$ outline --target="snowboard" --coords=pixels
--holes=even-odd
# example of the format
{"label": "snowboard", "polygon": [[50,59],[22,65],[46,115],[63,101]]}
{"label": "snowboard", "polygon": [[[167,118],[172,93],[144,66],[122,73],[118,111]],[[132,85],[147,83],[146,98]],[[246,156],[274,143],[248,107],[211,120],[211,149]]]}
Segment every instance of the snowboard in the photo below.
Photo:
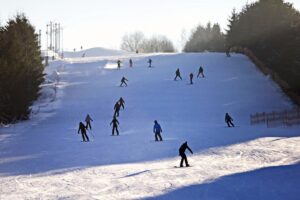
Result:
{"label": "snowboard", "polygon": [[186,166],[188,167],[184,166],[182,167],[178,166],[174,166],[174,168],[187,168],[192,167],[191,164],[190,166]]}

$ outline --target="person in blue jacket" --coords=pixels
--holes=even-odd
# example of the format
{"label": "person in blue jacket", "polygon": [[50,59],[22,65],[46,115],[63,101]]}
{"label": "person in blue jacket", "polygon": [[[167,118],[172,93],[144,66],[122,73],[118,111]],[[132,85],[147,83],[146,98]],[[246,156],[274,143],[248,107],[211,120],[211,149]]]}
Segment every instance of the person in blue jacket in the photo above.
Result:
{"label": "person in blue jacket", "polygon": [[162,132],[162,131],[161,127],[158,123],[156,119],[154,122],[153,132],[155,133],[155,141],[160,141],[158,140],[162,141],[163,141],[163,140],[160,133]]}

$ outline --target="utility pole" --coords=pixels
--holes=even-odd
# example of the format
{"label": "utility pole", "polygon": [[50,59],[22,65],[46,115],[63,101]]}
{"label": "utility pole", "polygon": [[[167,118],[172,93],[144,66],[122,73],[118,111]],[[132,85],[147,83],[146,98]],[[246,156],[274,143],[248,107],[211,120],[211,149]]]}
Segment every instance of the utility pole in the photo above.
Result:
{"label": "utility pole", "polygon": [[53,38],[52,34],[52,30],[53,26],[52,28],[52,23],[50,20],[50,30],[49,34],[50,38],[50,50],[52,50],[52,38]]}
{"label": "utility pole", "polygon": [[57,52],[57,23],[55,23],[54,26],[54,32],[53,30],[54,34],[54,52]]}
{"label": "utility pole", "polygon": [[[47,33],[46,31],[47,37],[47,57],[49,54],[48,50],[50,50],[58,54],[63,53],[63,38],[62,33],[63,35],[63,30],[60,23],[56,23],[52,21],[49,22],[51,23],[47,24]],[[48,46],[48,42],[49,40],[49,45]],[[49,39],[48,38],[49,36]]]}
{"label": "utility pole", "polygon": [[63,28],[61,28],[61,48],[62,46],[61,51],[62,52],[61,57],[64,58],[64,54],[63,45]]}
{"label": "utility pole", "polygon": [[48,41],[49,29],[48,31],[49,26],[47,23],[46,28],[46,52],[45,65],[48,66]]}
{"label": "utility pole", "polygon": [[58,52],[57,53],[61,52],[60,51],[60,34],[61,30],[60,23],[58,23],[58,43],[57,41]]}

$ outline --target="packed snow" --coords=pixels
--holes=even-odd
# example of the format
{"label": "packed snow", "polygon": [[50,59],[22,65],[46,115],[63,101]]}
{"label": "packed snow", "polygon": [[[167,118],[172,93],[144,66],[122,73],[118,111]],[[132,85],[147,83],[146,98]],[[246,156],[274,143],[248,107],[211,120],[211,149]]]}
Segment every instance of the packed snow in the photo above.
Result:
{"label": "packed snow", "polygon": [[[248,58],[239,54],[234,54],[229,58],[221,53],[185,53],[181,54],[165,54],[137,55],[123,54],[118,56],[68,59],[61,61],[53,61],[45,70],[48,82],[43,85],[41,98],[32,107],[33,113],[30,120],[0,128],[0,199],[224,199],[228,200],[237,199],[299,199],[300,193],[298,189],[300,181],[300,136],[299,127],[286,127],[268,128],[264,125],[250,126],[250,114],[257,112],[267,112],[294,108],[293,104],[273,81],[262,74]],[[120,111],[120,136],[111,136],[111,128],[109,124],[112,120],[114,103],[121,97],[125,99],[125,109]],[[77,134],[78,124],[89,113],[93,119],[92,130],[87,132],[91,142],[81,142],[81,135]],[[191,167],[176,168],[179,164],[178,148],[186,140],[195,154],[187,154]],[[163,142],[154,142],[153,120],[158,120],[162,128]],[[227,129],[224,119],[226,111],[232,116],[236,127]],[[196,78],[200,64],[204,69],[205,78]],[[123,75],[129,80],[128,87],[119,87]],[[180,68],[182,80],[174,81],[176,68]],[[189,75],[194,72],[194,85],[189,85]],[[122,61],[121,70],[116,70],[118,58]],[[149,69],[147,61],[151,57],[153,66]],[[133,68],[129,67],[128,59],[133,58]]]}

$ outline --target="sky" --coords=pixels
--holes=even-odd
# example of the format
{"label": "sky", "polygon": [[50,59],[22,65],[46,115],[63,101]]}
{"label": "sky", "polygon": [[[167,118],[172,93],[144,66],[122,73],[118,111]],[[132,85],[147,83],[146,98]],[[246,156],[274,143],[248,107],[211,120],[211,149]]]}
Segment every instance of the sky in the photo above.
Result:
{"label": "sky", "polygon": [[[80,0],[54,0],[50,1],[36,0],[0,0],[0,23],[3,25],[18,12],[23,12],[29,19],[31,23],[36,29],[42,31],[42,48],[46,47],[46,25],[51,21],[62,24],[63,30],[63,46],[65,50],[79,49],[82,45],[84,49],[94,47],[103,47],[113,49],[119,49],[120,47],[122,36],[127,33],[131,33],[137,31],[142,31],[147,38],[153,35],[164,35],[171,39],[177,48],[180,49],[182,42],[182,35],[188,36],[192,29],[200,24],[204,25],[208,22],[219,23],[222,29],[226,29],[228,19],[233,8],[236,8],[238,12],[247,2],[252,3],[256,0]],[[288,2],[293,3],[295,8],[300,10],[300,0],[288,0]]]}

